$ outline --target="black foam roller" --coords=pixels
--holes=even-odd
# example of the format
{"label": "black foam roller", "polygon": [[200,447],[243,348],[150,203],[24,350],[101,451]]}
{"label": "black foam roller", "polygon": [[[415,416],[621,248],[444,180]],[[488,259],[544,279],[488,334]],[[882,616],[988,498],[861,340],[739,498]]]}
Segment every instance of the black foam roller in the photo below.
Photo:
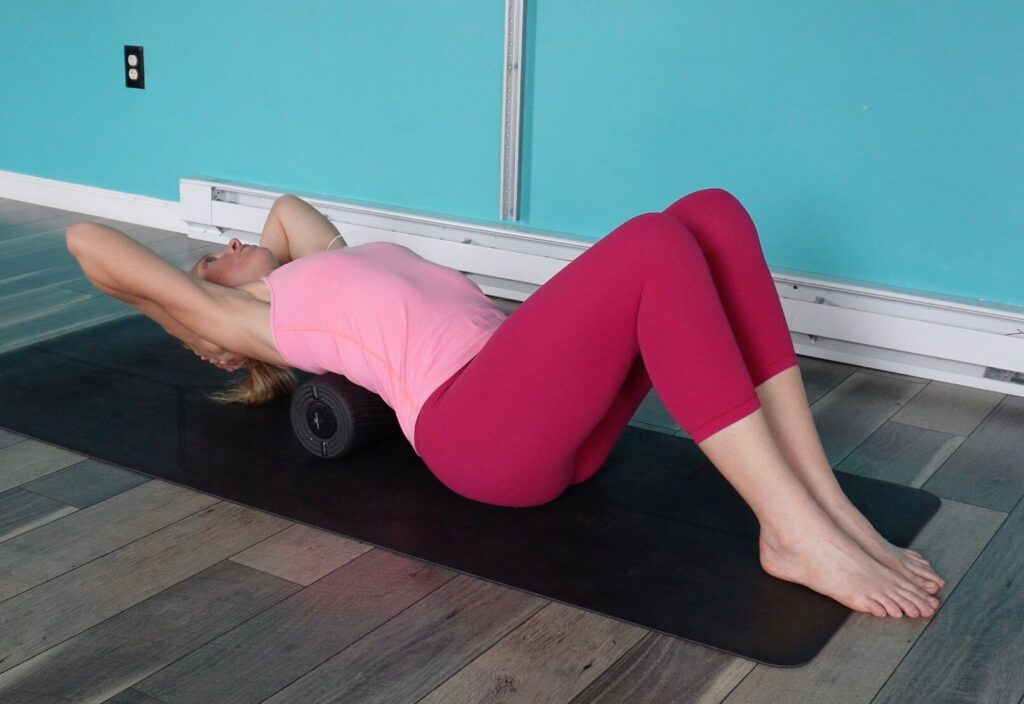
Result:
{"label": "black foam roller", "polygon": [[293,392],[290,415],[293,429],[298,440],[312,454],[326,459],[337,458],[372,444],[400,430],[396,414],[380,396],[350,381],[344,376],[328,373],[307,380]]}

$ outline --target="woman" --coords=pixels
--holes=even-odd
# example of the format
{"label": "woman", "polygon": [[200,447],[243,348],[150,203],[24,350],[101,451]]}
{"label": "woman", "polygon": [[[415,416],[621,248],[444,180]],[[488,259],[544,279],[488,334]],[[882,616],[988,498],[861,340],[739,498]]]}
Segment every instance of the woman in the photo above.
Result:
{"label": "woman", "polygon": [[760,561],[767,573],[826,594],[852,609],[882,617],[931,617],[944,581],[918,552],[890,545],[849,501],[836,481],[815,430],[787,325],[753,223],[743,206],[725,190],[709,189],[686,195],[664,210],[635,216],[589,248],[536,291],[506,319],[469,278],[390,243],[371,243],[349,248],[328,220],[295,196],[281,196],[272,207],[257,248],[232,240],[220,253],[203,257],[187,275],[118,231],[87,222],[68,228],[67,245],[97,287],[138,307],[206,359],[229,371],[246,364],[253,378],[234,394],[236,401],[261,401],[290,388],[289,365],[319,373],[329,368],[381,394],[397,412],[405,434],[433,473],[452,490],[474,500],[506,506],[542,505],[598,471],[652,384],[670,413],[755,512],[760,524]]}

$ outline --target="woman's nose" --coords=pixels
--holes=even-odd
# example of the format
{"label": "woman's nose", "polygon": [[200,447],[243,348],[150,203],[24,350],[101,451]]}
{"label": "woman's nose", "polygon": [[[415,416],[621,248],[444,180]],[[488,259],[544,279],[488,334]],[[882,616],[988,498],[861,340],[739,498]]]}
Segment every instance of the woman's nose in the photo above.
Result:
{"label": "woman's nose", "polygon": [[237,251],[241,248],[241,244],[240,240],[236,238],[232,238],[227,245],[227,249],[232,252]]}

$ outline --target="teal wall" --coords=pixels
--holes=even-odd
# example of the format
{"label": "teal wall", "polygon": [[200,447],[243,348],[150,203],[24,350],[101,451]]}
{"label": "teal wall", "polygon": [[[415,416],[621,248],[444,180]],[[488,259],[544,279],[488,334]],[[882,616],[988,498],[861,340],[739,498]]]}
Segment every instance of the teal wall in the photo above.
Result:
{"label": "teal wall", "polygon": [[[111,1],[0,0],[0,169],[178,201],[178,178],[200,175],[316,194],[452,213],[494,217],[501,129],[503,2],[471,0],[365,0],[279,1],[157,0]],[[123,45],[143,45],[146,89],[127,89],[123,83]]]}
{"label": "teal wall", "polygon": [[[813,1],[527,0],[521,224],[597,239],[636,213],[661,209],[686,192],[708,187],[726,187],[746,205],[758,226],[771,267],[1024,306],[1024,4],[1018,0],[825,3]],[[0,0],[0,169],[175,200],[179,177],[198,175],[498,222],[503,0],[448,0],[348,2],[37,2]],[[123,44],[144,44],[147,89],[126,90],[121,71]]]}

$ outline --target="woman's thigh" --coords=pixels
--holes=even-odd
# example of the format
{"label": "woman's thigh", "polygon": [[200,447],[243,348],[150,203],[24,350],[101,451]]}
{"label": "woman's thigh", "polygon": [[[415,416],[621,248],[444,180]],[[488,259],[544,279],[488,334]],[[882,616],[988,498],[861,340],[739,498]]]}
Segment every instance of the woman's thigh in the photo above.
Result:
{"label": "woman's thigh", "polygon": [[[452,490],[474,500],[504,506],[527,506],[543,504],[558,496],[572,482],[576,453],[608,416],[638,361],[637,314],[651,247],[638,246],[643,232],[672,225],[669,219],[659,214],[646,214],[632,218],[577,257],[529,297],[501,324],[475,358],[433,394],[423,409],[416,429],[417,449],[431,470]],[[606,438],[612,430],[606,421],[600,444],[611,446]]]}

